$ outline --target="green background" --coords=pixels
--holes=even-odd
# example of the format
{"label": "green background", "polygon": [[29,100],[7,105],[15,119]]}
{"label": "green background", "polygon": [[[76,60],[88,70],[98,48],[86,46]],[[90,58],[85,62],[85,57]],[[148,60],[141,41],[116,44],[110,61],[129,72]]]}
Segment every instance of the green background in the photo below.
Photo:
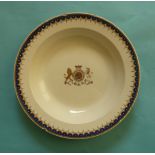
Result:
{"label": "green background", "polygon": [[[155,85],[154,81],[155,77],[155,64],[154,66],[155,58],[155,2],[0,2],[0,152],[155,152]],[[64,13],[68,13],[71,12],[85,12],[95,14],[106,18],[114,23],[124,31],[132,42],[137,52],[141,66],[141,85],[138,98],[133,109],[126,119],[117,127],[110,132],[94,139],[84,140],[66,140],[48,134],[33,124],[21,109],[16,98],[13,82],[13,69],[16,55],[21,44],[25,38],[37,25],[54,16]]]}

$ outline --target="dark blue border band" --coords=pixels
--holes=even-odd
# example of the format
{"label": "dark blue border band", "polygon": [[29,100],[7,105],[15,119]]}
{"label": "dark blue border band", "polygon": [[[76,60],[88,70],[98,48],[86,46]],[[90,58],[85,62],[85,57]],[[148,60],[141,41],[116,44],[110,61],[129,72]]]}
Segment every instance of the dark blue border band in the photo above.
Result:
{"label": "dark blue border band", "polygon": [[[62,15],[58,17],[52,19],[44,23],[33,31],[30,35],[26,40],[22,46],[20,50],[16,60],[14,74],[15,72],[15,87],[17,94],[19,100],[22,106],[31,119],[35,122],[42,128],[46,130],[50,133],[66,138],[86,138],[99,135],[100,134],[110,129],[120,122],[129,111],[137,95],[138,91],[140,75],[139,69],[139,65],[137,57],[133,48],[131,44],[125,35],[116,27],[111,23],[102,18],[87,14],[79,13],[72,13],[74,14],[70,14]],[[80,134],[76,134],[63,132],[50,127],[42,122],[42,121],[38,119],[28,107],[24,98],[22,95],[22,91],[19,80],[19,74],[21,61],[25,51],[29,44],[37,34],[47,27],[55,23],[62,21],[66,19],[73,19],[76,18],[80,18],[87,19],[91,20],[96,21],[103,24],[107,26],[116,32],[122,39],[128,48],[132,57],[133,62],[135,66],[134,68],[135,72],[134,71],[135,75],[133,91],[128,103],[119,116],[114,120],[107,125],[103,127],[98,130],[90,132],[88,132]]]}

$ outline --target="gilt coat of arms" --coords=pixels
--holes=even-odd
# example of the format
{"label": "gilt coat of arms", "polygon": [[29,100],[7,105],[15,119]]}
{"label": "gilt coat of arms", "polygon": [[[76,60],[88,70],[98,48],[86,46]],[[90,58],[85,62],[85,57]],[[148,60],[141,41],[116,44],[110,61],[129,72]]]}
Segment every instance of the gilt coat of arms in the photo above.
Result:
{"label": "gilt coat of arms", "polygon": [[66,74],[64,74],[64,78],[65,78],[64,84],[69,85],[74,85],[78,86],[85,85],[93,84],[92,77],[92,73],[90,69],[91,68],[86,67],[84,70],[81,65],[76,65],[74,69],[68,68],[67,69]]}

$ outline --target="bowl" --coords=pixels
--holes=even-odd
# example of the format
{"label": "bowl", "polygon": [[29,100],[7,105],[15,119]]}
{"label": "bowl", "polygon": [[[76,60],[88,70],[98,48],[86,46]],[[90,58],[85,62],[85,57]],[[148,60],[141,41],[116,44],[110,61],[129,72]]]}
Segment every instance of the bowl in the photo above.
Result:
{"label": "bowl", "polygon": [[127,38],[115,25],[103,18],[88,14],[80,13],[72,13],[58,16],[45,22],[36,28],[25,40],[18,53],[15,65],[15,77],[14,77],[16,93],[20,103],[23,109],[32,121],[37,125],[46,131],[55,135],[65,138],[77,139],[82,138],[88,138],[97,136],[108,131],[117,125],[127,114],[130,110],[137,95],[140,77],[138,60],[134,49],[130,42]]}

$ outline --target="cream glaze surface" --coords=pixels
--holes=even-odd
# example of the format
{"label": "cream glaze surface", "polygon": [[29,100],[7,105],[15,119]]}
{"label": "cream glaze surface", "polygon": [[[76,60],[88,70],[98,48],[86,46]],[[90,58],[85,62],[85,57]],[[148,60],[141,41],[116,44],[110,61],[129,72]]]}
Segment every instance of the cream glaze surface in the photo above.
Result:
{"label": "cream glaze surface", "polygon": [[[50,126],[67,132],[85,132],[97,129],[114,119],[121,113],[122,109],[127,104],[132,92],[132,87],[134,80],[134,66],[130,52],[124,42],[115,32],[106,26],[89,20],[79,19],[73,19],[71,20],[63,21],[48,27],[37,35],[30,44],[26,51],[22,62],[20,78],[22,83],[23,93],[28,105],[39,119],[45,122]],[[74,84],[74,82],[78,82],[79,78],[84,78],[80,82],[84,82],[88,75],[91,76],[91,83],[89,84],[84,83],[79,86]],[[68,75],[68,68],[70,70],[73,83],[65,83],[66,77]],[[78,73],[75,80],[75,72],[78,67]],[[86,74],[88,67],[91,74]]]}
{"label": "cream glaze surface", "polygon": [[[91,122],[103,117],[110,111],[112,107],[118,104],[117,101],[122,91],[124,84],[124,68],[122,60],[118,50],[114,46],[112,43],[103,36],[98,33],[91,31],[87,29],[69,29],[57,33],[46,40],[39,48],[36,53],[33,57],[30,72],[30,83],[32,92],[36,101],[42,109],[52,117],[61,121],[73,124],[78,124]],[[89,85],[83,85],[79,86],[71,85],[65,85],[64,82],[65,81],[64,76],[68,67],[73,67],[74,69],[75,65],[80,65],[83,67],[89,67],[93,73],[92,76],[93,84]]]}

